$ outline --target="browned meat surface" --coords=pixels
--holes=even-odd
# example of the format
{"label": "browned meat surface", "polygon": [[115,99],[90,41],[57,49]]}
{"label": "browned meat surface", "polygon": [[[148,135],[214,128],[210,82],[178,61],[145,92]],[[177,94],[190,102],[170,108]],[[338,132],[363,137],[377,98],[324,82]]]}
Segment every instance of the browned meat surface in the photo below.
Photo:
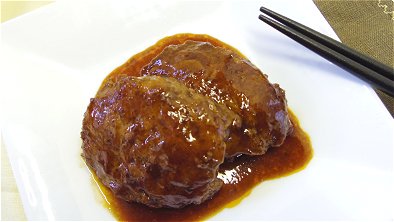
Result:
{"label": "browned meat surface", "polygon": [[217,178],[218,167],[224,159],[226,145],[224,141],[228,139],[230,126],[235,127],[240,126],[240,117],[220,103],[215,103],[208,97],[200,94],[181,83],[176,79],[156,76],[135,77],[117,76],[107,80],[97,94],[90,102],[84,117],[81,135],[83,142],[83,156],[88,164],[96,173],[105,186],[110,188],[115,195],[128,201],[136,201],[155,208],[164,207],[179,208],[189,204],[199,204],[217,192],[222,185],[222,181]]}
{"label": "browned meat surface", "polygon": [[267,77],[247,60],[233,51],[219,47],[216,47],[207,42],[187,41],[184,44],[168,46],[148,65],[141,71],[141,75],[155,75],[170,76],[175,78],[202,94],[211,97],[217,104],[223,104],[242,118],[242,127],[232,127],[227,143],[226,156],[231,157],[241,153],[244,154],[256,155],[265,153],[268,147],[281,145],[289,131],[292,127],[287,110],[284,91],[276,84],[269,84]]}

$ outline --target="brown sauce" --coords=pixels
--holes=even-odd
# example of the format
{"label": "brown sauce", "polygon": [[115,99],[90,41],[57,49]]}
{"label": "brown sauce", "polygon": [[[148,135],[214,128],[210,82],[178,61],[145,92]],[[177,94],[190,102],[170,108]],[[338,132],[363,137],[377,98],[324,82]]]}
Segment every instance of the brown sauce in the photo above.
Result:
{"label": "brown sauce", "polygon": [[[217,213],[222,209],[228,207],[232,207],[238,203],[249,194],[252,188],[266,180],[286,176],[299,171],[305,167],[312,157],[313,153],[308,135],[302,130],[295,115],[290,112],[291,119],[294,126],[294,130],[286,139],[282,146],[269,149],[266,154],[259,156],[241,156],[237,158],[232,162],[226,162],[221,165],[219,171],[219,176],[225,183],[221,189],[211,200],[207,201],[200,205],[189,206],[181,209],[153,209],[137,203],[129,203],[117,198],[104,186],[96,179],[106,199],[104,203],[116,219],[123,221],[198,221],[203,220]],[[144,51],[137,54],[131,58],[124,64],[113,71],[108,77],[120,74],[138,75],[143,67],[147,64],[168,45],[175,44],[180,44],[188,40],[206,41],[214,45],[238,51],[230,46],[215,39],[207,35],[185,34],[179,34],[170,37],[166,37]]]}

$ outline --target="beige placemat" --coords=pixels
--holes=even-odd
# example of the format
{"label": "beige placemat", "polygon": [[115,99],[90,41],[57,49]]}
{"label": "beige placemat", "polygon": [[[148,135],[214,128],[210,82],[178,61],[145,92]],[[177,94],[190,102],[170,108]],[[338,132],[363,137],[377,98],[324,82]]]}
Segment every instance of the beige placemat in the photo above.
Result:
{"label": "beige placemat", "polygon": [[9,161],[8,156],[3,143],[1,143],[1,221],[8,220],[26,220],[23,207],[15,181]]}
{"label": "beige placemat", "polygon": [[[381,62],[394,68],[394,0],[314,0],[315,4],[329,23],[340,39],[343,43],[363,53],[372,57]],[[377,94],[394,118],[394,98],[376,89]]]}

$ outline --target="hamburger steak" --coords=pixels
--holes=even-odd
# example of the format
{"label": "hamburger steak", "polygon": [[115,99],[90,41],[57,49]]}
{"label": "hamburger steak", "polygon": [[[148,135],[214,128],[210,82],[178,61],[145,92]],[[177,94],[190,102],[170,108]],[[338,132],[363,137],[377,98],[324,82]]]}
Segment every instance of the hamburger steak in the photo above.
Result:
{"label": "hamburger steak", "polygon": [[276,84],[271,84],[263,73],[246,59],[231,50],[220,47],[216,47],[207,42],[189,41],[182,44],[168,46],[148,65],[142,70],[142,75],[155,75],[173,77],[183,82],[184,84],[202,94],[208,96],[217,103],[222,104],[242,117],[242,126],[237,128],[232,127],[226,150],[226,157],[232,157],[239,154],[258,155],[264,154],[270,146],[280,146],[283,142],[292,127],[287,110],[287,106],[284,91]]}
{"label": "hamburger steak", "polygon": [[207,42],[187,41],[182,44],[168,46],[137,74],[111,76],[104,81],[102,86],[90,103],[84,116],[81,136],[83,141],[82,148],[85,161],[103,183],[118,197],[128,201],[138,202],[154,208],[180,208],[190,204],[199,204],[213,196],[221,187],[223,183],[217,176],[219,165],[241,154],[252,155],[263,155],[269,147],[281,145],[292,128],[288,113],[284,91],[276,84],[270,84],[266,76],[245,58],[234,51],[213,45]]}
{"label": "hamburger steak", "polygon": [[107,81],[90,103],[84,117],[82,134],[83,146],[83,155],[86,161],[95,171],[100,180],[118,196],[127,201],[136,201],[155,208],[163,207],[178,208],[191,204],[199,204],[211,196],[221,188],[222,181],[217,178],[218,167],[223,162],[225,153],[225,141],[228,137],[230,125],[240,125],[240,118],[234,112],[187,87],[175,79],[155,76],[136,77],[124,76],[119,76]]}

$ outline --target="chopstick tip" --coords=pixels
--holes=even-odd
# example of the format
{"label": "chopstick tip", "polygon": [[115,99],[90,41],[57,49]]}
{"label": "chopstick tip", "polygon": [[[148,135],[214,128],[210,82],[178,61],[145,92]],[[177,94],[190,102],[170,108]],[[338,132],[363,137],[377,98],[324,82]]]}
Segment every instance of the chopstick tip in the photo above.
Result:
{"label": "chopstick tip", "polygon": [[263,6],[261,6],[260,9],[261,12],[266,13],[267,11],[271,11],[269,9]]}
{"label": "chopstick tip", "polygon": [[260,14],[258,17],[259,19],[263,21],[267,20],[267,19],[264,15]]}

